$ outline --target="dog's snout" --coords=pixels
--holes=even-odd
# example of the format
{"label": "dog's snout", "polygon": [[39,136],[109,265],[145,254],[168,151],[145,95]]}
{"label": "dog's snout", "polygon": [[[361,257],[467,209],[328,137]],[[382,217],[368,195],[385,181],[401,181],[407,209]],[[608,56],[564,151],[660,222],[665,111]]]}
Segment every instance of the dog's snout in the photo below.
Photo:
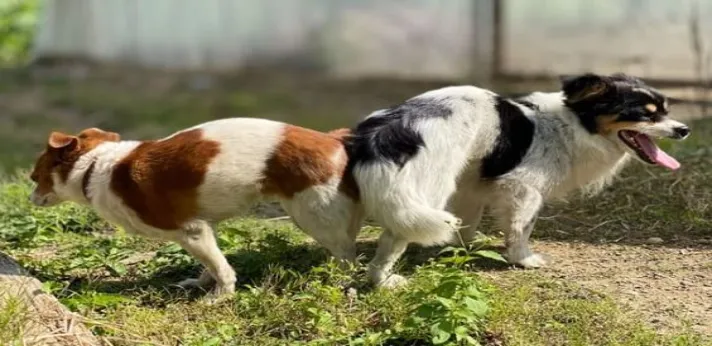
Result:
{"label": "dog's snout", "polygon": [[31,203],[37,206],[42,206],[43,201],[43,198],[40,198],[36,192],[32,192],[34,193],[30,194],[29,199]]}
{"label": "dog's snout", "polygon": [[675,127],[673,130],[674,136],[672,136],[676,139],[683,139],[687,137],[689,135],[690,131],[689,127],[685,126],[681,126],[679,127]]}

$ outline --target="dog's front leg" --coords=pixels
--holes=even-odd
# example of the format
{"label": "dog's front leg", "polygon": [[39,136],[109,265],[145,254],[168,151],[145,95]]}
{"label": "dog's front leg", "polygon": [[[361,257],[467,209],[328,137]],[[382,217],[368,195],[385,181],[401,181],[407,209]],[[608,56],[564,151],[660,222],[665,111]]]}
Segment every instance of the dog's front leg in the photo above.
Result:
{"label": "dog's front leg", "polygon": [[546,260],[540,255],[532,252],[529,246],[529,238],[534,227],[537,215],[543,203],[543,199],[539,191],[529,186],[516,184],[517,185],[506,185],[499,192],[496,200],[494,209],[501,226],[505,232],[505,243],[507,247],[506,255],[508,262],[520,265],[526,268],[538,268],[546,265]]}
{"label": "dog's front leg", "polygon": [[216,283],[215,287],[211,293],[215,296],[219,296],[233,293],[235,289],[236,275],[233,269],[229,264],[217,245],[217,242],[212,228],[206,221],[193,221],[184,227],[181,234],[177,240],[182,247],[204,265],[205,269],[198,279],[192,279],[184,280],[181,284],[205,285],[214,279]]}
{"label": "dog's front leg", "polygon": [[375,256],[369,264],[368,273],[371,280],[377,287],[392,288],[404,285],[407,281],[405,277],[391,272],[397,261],[407,248],[408,241],[400,237],[389,230],[385,229],[379,238],[378,245]]}

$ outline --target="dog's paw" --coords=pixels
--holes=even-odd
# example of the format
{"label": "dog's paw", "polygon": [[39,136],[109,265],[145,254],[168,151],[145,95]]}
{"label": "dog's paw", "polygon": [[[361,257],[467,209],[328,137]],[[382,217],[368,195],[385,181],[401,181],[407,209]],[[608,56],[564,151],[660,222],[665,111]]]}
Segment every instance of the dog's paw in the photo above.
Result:
{"label": "dog's paw", "polygon": [[462,219],[459,218],[451,215],[449,215],[450,217],[445,220],[445,222],[448,226],[454,230],[458,230],[461,228],[462,224]]}
{"label": "dog's paw", "polygon": [[230,299],[233,296],[229,294],[218,294],[212,292],[212,291],[201,298],[200,297],[200,301],[204,304],[209,305],[215,305]]}
{"label": "dog's paw", "polygon": [[212,291],[211,290],[211,294],[220,296],[229,295],[233,294],[235,291],[235,286],[234,282],[232,283],[221,285],[216,285]]}
{"label": "dog's paw", "polygon": [[395,274],[391,274],[385,279],[379,283],[378,282],[378,287],[383,288],[389,289],[393,289],[404,286],[408,283],[408,279],[400,275]]}
{"label": "dog's paw", "polygon": [[209,293],[204,296],[204,301],[210,304],[214,304],[229,298],[234,294],[235,290],[234,284],[227,285],[218,285],[212,289]]}
{"label": "dog's paw", "polygon": [[547,266],[548,262],[542,255],[533,253],[515,262],[514,263],[524,268],[528,269],[532,269],[539,268]]}

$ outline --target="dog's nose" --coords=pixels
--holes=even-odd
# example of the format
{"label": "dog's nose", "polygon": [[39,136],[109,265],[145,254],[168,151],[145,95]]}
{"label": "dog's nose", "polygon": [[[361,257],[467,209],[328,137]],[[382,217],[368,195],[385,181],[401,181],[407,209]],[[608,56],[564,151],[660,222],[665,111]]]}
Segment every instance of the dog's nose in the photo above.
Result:
{"label": "dog's nose", "polygon": [[678,139],[682,139],[686,138],[689,134],[690,133],[690,129],[686,126],[681,126],[683,127],[677,127],[673,129],[674,134],[674,138]]}

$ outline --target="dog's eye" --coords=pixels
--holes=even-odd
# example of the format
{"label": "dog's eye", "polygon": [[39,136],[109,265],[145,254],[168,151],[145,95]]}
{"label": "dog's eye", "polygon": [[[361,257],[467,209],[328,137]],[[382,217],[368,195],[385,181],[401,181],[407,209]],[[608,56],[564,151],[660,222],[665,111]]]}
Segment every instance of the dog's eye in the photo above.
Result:
{"label": "dog's eye", "polygon": [[663,120],[663,115],[659,113],[655,113],[657,114],[653,114],[646,116],[644,116],[644,121],[653,122],[659,122]]}
{"label": "dog's eye", "polygon": [[649,103],[644,105],[645,110],[649,113],[657,113],[659,109],[658,108],[654,103]]}

